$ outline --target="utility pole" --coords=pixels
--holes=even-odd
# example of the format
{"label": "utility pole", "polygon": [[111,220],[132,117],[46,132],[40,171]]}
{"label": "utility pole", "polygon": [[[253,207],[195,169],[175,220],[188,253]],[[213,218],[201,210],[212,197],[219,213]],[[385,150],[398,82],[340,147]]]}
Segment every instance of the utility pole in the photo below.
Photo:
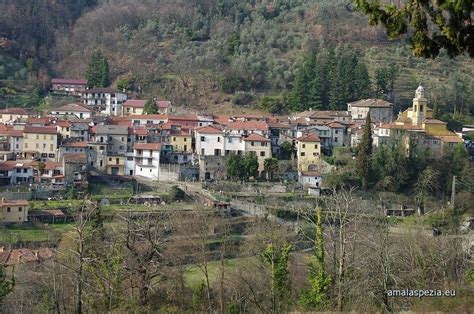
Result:
{"label": "utility pole", "polygon": [[455,205],[455,201],[456,185],[456,177],[454,174],[453,176],[452,188],[451,201],[451,205],[454,210],[455,206],[454,208]]}

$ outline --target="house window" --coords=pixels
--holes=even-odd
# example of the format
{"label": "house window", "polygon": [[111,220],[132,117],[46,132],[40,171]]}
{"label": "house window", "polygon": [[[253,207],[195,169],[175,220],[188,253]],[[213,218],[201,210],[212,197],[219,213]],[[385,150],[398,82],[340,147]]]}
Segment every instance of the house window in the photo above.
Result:
{"label": "house window", "polygon": [[176,141],[176,137],[173,137],[173,141]]}
{"label": "house window", "polygon": [[51,153],[47,156],[50,158],[54,158],[55,156],[55,154]]}
{"label": "house window", "polygon": [[314,146],[315,149],[318,149],[318,145],[316,143]]}
{"label": "house window", "polygon": [[335,130],[335,134],[338,134],[338,130]]}
{"label": "house window", "polygon": [[338,142],[338,138],[336,136],[334,139],[334,142]]}
{"label": "house window", "polygon": [[127,157],[127,161],[133,161],[133,157]]}
{"label": "house window", "polygon": [[16,173],[21,173],[21,169],[19,168],[17,168],[16,171]]}
{"label": "house window", "polygon": [[11,208],[9,207],[7,207],[7,212],[11,212]]}
{"label": "house window", "polygon": [[265,156],[265,152],[263,150],[261,153],[260,151],[260,156],[263,157]]}
{"label": "house window", "polygon": [[203,136],[200,137],[201,142],[204,142],[205,141],[205,137]]}
{"label": "house window", "polygon": [[217,137],[217,142],[220,142],[220,137]]}
{"label": "house window", "polygon": [[[105,147],[104,146],[100,146],[99,148],[101,151],[105,149]],[[92,148],[92,147],[91,146],[91,148]]]}
{"label": "house window", "polygon": [[187,142],[187,138],[183,138],[185,139],[182,141]]}
{"label": "house window", "polygon": [[252,146],[254,146],[254,142],[252,140],[251,145]]}
{"label": "house window", "polygon": [[109,158],[110,163],[112,160],[112,158]]}
{"label": "house window", "polygon": [[19,207],[18,211],[21,212],[22,212],[22,207]]}
{"label": "house window", "polygon": [[305,144],[302,144],[302,148],[305,148]]}
{"label": "house window", "polygon": [[305,156],[305,152],[301,152],[300,156],[303,156],[301,157]]}

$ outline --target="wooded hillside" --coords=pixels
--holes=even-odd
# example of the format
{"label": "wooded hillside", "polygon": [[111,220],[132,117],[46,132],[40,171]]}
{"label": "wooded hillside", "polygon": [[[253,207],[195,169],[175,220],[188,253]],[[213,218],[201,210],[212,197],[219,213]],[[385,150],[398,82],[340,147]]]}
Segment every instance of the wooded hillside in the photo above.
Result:
{"label": "wooded hillside", "polygon": [[[88,62],[94,50],[100,49],[109,61],[112,81],[120,80],[129,90],[169,98],[174,102],[197,109],[229,110],[229,103],[239,106],[259,107],[263,95],[275,96],[285,102],[287,94],[291,92],[299,69],[308,55],[326,49],[353,50],[366,65],[372,82],[373,97],[382,95],[377,94],[377,74],[385,67],[396,66],[398,70],[390,90],[384,96],[396,103],[398,110],[408,105],[418,84],[425,85],[438,116],[448,113],[457,117],[463,114],[474,114],[473,78],[474,65],[469,58],[450,59],[443,53],[435,60],[414,58],[403,40],[389,41],[382,29],[368,26],[367,18],[354,10],[347,0],[303,0],[278,1],[223,0],[163,1],[109,0],[102,1],[60,1],[26,10],[21,1],[7,1],[1,3],[0,14],[9,16],[0,22],[1,32],[9,44],[4,48],[25,63],[34,61],[30,71],[37,73],[44,85],[45,76],[84,77]],[[13,16],[23,16],[28,23],[17,25]],[[282,111],[294,109],[283,104]]]}

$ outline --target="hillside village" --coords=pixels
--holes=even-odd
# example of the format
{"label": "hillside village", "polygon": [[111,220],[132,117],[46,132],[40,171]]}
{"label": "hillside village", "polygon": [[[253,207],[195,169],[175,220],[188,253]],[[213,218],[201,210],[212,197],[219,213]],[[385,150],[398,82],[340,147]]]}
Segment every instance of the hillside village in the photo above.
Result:
{"label": "hillside village", "polygon": [[[207,181],[231,179],[226,171],[226,159],[233,154],[238,156],[255,155],[258,162],[258,171],[253,179],[271,179],[298,180],[309,194],[318,195],[325,186],[324,176],[333,168],[324,161],[323,156],[331,156],[333,150],[342,147],[356,147],[360,140],[362,126],[370,113],[375,147],[399,140],[408,155],[411,149],[421,153],[428,151],[434,157],[440,157],[463,142],[462,135],[447,130],[445,122],[433,118],[425,90],[421,85],[415,91],[412,107],[398,114],[393,113],[393,104],[381,99],[364,99],[347,104],[347,111],[307,111],[285,116],[235,115],[215,115],[211,113],[180,114],[179,104],[164,100],[152,100],[158,114],[145,114],[146,99],[129,99],[127,93],[110,88],[87,88],[87,80],[52,79],[51,92],[68,94],[77,98],[77,102],[54,108],[45,114],[18,108],[11,108],[0,110],[2,146],[0,167],[1,183],[5,186],[17,186],[40,187],[45,190],[87,189],[89,172],[94,171],[107,176],[142,179],[156,181]],[[10,213],[1,217],[4,222],[27,221],[27,214],[19,208],[15,217]],[[280,161],[290,160],[290,166],[278,171],[269,168],[269,161],[273,158]]]}

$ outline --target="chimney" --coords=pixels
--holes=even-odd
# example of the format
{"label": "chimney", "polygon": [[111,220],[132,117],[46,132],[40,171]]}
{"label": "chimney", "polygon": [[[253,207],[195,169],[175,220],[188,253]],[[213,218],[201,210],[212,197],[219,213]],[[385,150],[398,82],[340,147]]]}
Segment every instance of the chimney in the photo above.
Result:
{"label": "chimney", "polygon": [[3,253],[4,251],[4,246],[0,246],[0,253]]}
{"label": "chimney", "polygon": [[310,113],[312,110],[312,108],[309,108]]}

